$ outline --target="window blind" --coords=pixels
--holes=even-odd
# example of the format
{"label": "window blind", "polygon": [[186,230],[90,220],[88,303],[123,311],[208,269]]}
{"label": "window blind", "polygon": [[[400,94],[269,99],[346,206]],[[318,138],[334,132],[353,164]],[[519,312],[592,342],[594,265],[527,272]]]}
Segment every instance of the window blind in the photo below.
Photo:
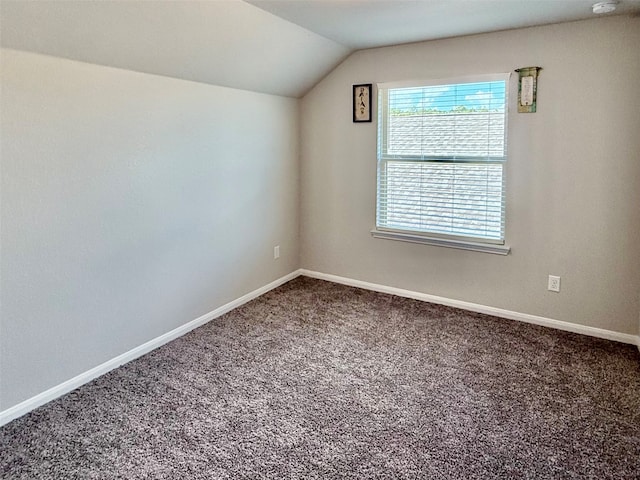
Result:
{"label": "window blind", "polygon": [[377,228],[492,243],[504,243],[505,196],[504,191],[504,167],[506,155],[507,74],[496,78],[430,85],[405,85],[398,87],[379,86]]}

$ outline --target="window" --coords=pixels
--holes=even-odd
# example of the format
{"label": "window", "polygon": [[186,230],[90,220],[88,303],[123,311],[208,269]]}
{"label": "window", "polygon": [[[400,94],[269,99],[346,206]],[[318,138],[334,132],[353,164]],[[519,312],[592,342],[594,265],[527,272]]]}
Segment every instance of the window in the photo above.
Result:
{"label": "window", "polygon": [[504,246],[505,208],[504,167],[506,160],[506,138],[508,73],[457,81],[430,83],[378,84],[378,172],[376,229],[373,236],[473,249],[506,254],[509,250]]}

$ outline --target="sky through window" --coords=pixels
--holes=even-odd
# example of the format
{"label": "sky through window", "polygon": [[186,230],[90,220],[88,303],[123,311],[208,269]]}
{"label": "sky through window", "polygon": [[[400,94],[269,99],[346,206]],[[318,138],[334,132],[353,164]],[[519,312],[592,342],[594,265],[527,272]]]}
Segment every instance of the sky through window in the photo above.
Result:
{"label": "sky through window", "polygon": [[439,113],[466,111],[502,111],[505,106],[504,101],[506,85],[504,81],[493,81],[491,82],[479,82],[462,84],[429,86],[417,88],[398,88],[390,91],[389,104],[392,113],[406,114]]}

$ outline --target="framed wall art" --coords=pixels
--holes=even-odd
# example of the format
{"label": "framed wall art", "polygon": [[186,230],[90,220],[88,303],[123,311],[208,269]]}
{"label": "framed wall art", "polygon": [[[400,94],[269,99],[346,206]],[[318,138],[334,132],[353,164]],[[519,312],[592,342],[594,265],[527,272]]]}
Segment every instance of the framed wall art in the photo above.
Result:
{"label": "framed wall art", "polygon": [[371,104],[372,84],[360,84],[356,85],[353,85],[353,122],[372,122],[372,109]]}

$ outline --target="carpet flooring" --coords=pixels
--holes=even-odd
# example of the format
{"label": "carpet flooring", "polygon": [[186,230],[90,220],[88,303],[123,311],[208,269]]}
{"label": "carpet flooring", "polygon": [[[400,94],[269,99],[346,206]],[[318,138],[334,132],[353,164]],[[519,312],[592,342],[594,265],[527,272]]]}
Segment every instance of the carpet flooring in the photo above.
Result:
{"label": "carpet flooring", "polygon": [[0,474],[2,479],[579,479],[640,479],[640,355],[635,347],[308,278],[300,277],[176,340],[0,428]]}

